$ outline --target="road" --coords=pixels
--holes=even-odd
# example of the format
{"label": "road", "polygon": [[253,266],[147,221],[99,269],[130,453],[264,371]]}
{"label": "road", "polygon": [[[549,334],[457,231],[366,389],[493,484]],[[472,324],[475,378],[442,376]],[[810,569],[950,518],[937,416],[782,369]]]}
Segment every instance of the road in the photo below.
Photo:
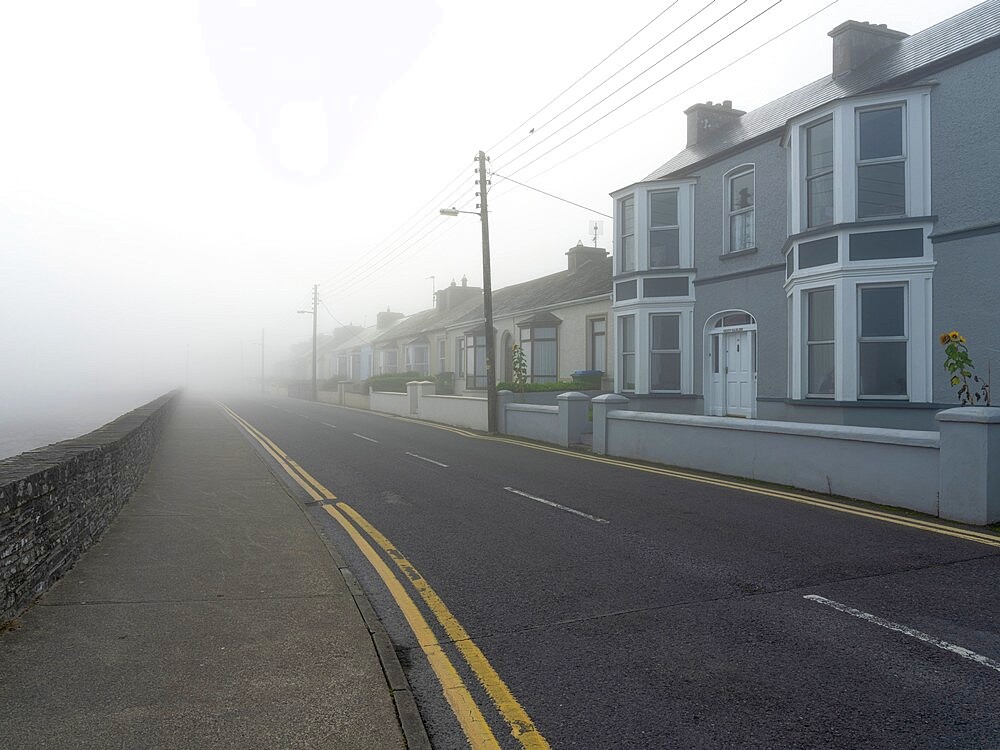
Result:
{"label": "road", "polygon": [[429,734],[436,748],[489,747],[628,748],[1000,748],[1000,537],[872,506],[710,478],[481,436],[356,410],[289,399],[231,398],[224,403],[271,445],[262,454],[302,500],[348,561],[387,628],[408,676]]}

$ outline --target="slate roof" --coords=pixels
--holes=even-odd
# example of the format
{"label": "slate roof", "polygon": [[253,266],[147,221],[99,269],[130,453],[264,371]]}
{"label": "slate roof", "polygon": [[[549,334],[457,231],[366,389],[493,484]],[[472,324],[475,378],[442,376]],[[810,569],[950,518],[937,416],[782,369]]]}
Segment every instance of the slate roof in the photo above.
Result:
{"label": "slate roof", "polygon": [[430,308],[413,314],[401,320],[375,338],[375,344],[385,343],[402,339],[409,343],[415,338],[432,331],[443,330],[462,316],[467,310],[477,307],[481,310],[482,306],[481,299],[467,301],[450,309],[442,311],[435,308]]}
{"label": "slate roof", "polygon": [[[584,263],[573,272],[566,270],[497,290],[493,294],[493,313],[495,318],[525,313],[543,307],[610,294],[612,287],[612,259],[608,257],[601,260],[594,260]],[[482,301],[478,300],[457,319],[455,323],[474,323],[484,320]]]}
{"label": "slate roof", "polygon": [[684,149],[645,178],[643,182],[686,175],[696,167],[750,141],[782,130],[788,120],[839,99],[902,85],[968,55],[979,54],[1000,45],[1000,0],[989,0],[904,39],[875,55],[859,68],[836,79],[827,76],[745,114],[716,136]]}

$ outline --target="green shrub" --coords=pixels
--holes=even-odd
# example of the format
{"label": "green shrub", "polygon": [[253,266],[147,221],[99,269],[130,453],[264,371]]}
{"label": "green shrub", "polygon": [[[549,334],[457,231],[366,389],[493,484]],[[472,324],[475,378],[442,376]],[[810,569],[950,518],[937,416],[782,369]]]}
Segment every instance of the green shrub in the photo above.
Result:
{"label": "green shrub", "polygon": [[[599,389],[599,383],[596,385],[586,381],[556,381],[558,382],[536,383],[527,383],[523,385],[523,392],[562,392]],[[517,383],[503,382],[497,385],[498,390],[509,390],[515,392],[521,392],[522,386]]]}
{"label": "green shrub", "polygon": [[406,383],[416,380],[427,380],[427,376],[421,374],[416,372],[407,372],[405,373],[400,373],[381,375],[371,377],[365,381],[365,386],[379,392],[395,392],[406,393]]}

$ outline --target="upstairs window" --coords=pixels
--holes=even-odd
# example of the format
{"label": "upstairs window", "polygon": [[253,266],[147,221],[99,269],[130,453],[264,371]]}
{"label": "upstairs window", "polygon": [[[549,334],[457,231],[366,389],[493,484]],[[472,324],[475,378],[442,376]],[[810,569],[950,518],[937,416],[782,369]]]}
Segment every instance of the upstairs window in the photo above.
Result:
{"label": "upstairs window", "polygon": [[755,177],[754,168],[750,167],[742,170],[728,177],[728,252],[738,252],[756,247],[755,237],[754,200]]}
{"label": "upstairs window", "polygon": [[806,128],[805,165],[806,218],[808,228],[832,224],[834,219],[833,167],[834,161],[833,136],[833,119],[828,119]]}
{"label": "upstairs window", "polygon": [[619,268],[619,272],[628,272],[636,270],[635,220],[635,214],[634,195],[622,199],[620,203]]}
{"label": "upstairs window", "polygon": [[905,215],[905,183],[906,163],[904,141],[904,111],[902,106],[861,110],[857,114],[857,219]]}
{"label": "upstairs window", "polygon": [[667,190],[649,193],[649,268],[673,268],[679,266],[678,190]]}

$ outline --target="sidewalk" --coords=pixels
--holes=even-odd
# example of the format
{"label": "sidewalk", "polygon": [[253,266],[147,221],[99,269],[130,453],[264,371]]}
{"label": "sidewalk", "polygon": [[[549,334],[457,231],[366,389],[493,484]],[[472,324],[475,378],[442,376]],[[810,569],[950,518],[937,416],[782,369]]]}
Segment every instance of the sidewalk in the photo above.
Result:
{"label": "sidewalk", "polygon": [[20,618],[21,628],[0,635],[0,745],[12,748],[285,748],[388,749],[405,747],[392,699],[368,631],[335,562],[297,504],[278,483],[242,435],[213,403],[181,398],[167,426],[147,476],[106,534],[49,593]]}

